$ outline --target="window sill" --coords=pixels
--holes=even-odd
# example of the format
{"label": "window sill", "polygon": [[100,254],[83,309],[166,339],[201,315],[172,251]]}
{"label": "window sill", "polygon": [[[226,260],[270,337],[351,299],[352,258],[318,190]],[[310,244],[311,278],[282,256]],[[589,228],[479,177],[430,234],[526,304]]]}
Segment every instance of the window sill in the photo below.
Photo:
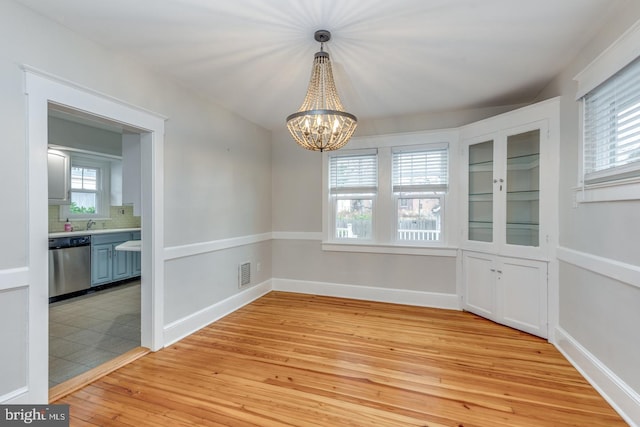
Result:
{"label": "window sill", "polygon": [[582,187],[574,188],[574,192],[575,204],[586,203],[640,200],[640,179],[636,177],[631,179],[614,181],[605,183],[593,184],[583,188]]}
{"label": "window sill", "polygon": [[453,257],[457,257],[457,248],[441,246],[436,247],[391,245],[369,244],[346,243],[326,242],[322,242],[322,251],[348,252],[365,253],[393,254],[402,255],[417,255],[430,256]]}

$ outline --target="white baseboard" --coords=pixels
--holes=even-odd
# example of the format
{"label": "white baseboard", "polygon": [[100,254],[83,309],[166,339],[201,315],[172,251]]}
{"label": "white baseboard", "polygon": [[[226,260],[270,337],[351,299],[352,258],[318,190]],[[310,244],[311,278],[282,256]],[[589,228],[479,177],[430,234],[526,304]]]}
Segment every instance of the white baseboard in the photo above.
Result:
{"label": "white baseboard", "polygon": [[436,308],[460,310],[459,300],[456,294],[448,294],[397,289],[318,282],[286,279],[274,279],[272,281],[273,290],[289,292],[295,292],[309,294],[365,300]]}
{"label": "white baseboard", "polygon": [[562,328],[558,327],[555,331],[555,345],[559,350],[571,363],[608,402],[631,427],[640,427],[640,395],[629,386]]}
{"label": "white baseboard", "polygon": [[266,294],[271,291],[271,280],[267,280],[219,302],[183,318],[169,324],[164,327],[164,346],[166,347],[193,333],[215,321],[233,312]]}

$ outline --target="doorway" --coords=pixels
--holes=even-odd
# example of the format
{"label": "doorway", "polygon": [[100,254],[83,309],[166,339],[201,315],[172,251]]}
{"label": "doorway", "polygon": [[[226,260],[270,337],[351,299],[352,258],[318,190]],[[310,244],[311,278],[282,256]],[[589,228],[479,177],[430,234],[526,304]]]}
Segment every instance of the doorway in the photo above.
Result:
{"label": "doorway", "polygon": [[142,219],[144,234],[142,238],[141,325],[141,345],[155,351],[163,347],[163,291],[164,263],[162,257],[163,245],[163,159],[164,117],[158,115],[34,69],[25,67],[28,123],[28,182],[29,270],[28,275],[29,301],[28,322],[29,326],[28,343],[28,382],[27,391],[19,400],[34,403],[48,403],[48,325],[48,249],[42,244],[48,237],[47,198],[47,114],[49,105],[53,104],[84,114],[132,127],[140,132],[141,155]]}
{"label": "doorway", "polygon": [[[119,244],[140,239],[141,232],[140,201],[140,132],[120,124],[55,106],[50,104],[48,114],[49,204],[48,208],[49,240],[49,378],[50,396],[56,396],[68,389],[68,381],[84,373],[83,379],[93,377],[90,371],[100,366],[101,373],[105,368],[104,363],[110,362],[110,366],[117,366],[116,358],[141,346],[141,277],[140,252],[118,250]],[[71,385],[83,381],[79,377]]]}

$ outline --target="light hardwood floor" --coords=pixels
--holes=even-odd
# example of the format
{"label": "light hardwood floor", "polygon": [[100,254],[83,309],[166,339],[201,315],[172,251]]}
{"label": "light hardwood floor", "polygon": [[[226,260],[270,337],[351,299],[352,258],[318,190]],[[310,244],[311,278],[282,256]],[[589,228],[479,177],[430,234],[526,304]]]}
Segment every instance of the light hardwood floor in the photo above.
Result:
{"label": "light hardwood floor", "polygon": [[71,425],[208,426],[492,426],[625,426],[624,422],[553,346],[541,339],[498,325],[469,313],[289,293],[273,292],[161,351],[147,355],[56,402],[71,404]]}

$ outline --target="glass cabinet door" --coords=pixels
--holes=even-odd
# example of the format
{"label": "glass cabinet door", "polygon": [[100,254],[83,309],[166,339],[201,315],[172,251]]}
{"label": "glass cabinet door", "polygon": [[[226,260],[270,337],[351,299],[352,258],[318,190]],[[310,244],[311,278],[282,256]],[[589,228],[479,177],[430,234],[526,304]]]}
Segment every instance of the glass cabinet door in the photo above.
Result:
{"label": "glass cabinet door", "polygon": [[539,247],[539,187],[540,177],[539,173],[540,149],[540,130],[534,130],[518,134],[507,136],[506,223],[506,243],[512,245]]}
{"label": "glass cabinet door", "polygon": [[468,205],[468,240],[472,241],[489,242],[493,242],[493,182],[494,168],[493,157],[494,141],[490,140],[470,145],[469,147],[468,184],[469,188]]}

